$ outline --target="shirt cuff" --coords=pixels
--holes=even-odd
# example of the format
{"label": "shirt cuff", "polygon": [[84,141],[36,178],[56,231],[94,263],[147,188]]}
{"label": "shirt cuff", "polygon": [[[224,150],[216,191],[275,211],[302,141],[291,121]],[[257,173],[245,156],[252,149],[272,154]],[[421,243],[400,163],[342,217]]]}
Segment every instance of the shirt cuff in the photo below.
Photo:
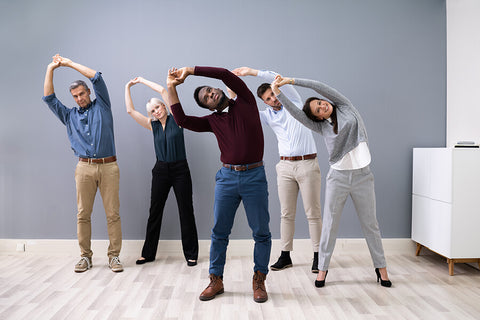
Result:
{"label": "shirt cuff", "polygon": [[53,100],[55,97],[56,99],[56,97],[55,93],[53,93],[47,96],[43,96],[42,99],[42,100],[46,102],[49,101]]}

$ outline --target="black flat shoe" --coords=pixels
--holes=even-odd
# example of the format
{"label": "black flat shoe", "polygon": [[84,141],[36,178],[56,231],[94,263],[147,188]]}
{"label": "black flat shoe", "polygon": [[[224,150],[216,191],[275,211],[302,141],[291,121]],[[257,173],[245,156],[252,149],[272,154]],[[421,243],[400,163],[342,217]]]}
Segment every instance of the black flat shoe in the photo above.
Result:
{"label": "black flat shoe", "polygon": [[386,287],[390,287],[392,286],[392,282],[389,280],[385,280],[381,279],[381,274],[380,276],[379,268],[377,268],[376,267],[375,272],[377,276],[377,283],[378,283],[380,279],[380,282],[381,286]]}
{"label": "black flat shoe", "polygon": [[197,260],[187,260],[187,266],[191,266],[190,267],[198,265],[197,264]]}
{"label": "black flat shoe", "polygon": [[315,287],[320,288],[325,286],[325,282],[327,274],[328,274],[328,270],[327,270],[325,275],[325,279],[323,280],[315,280]]}
{"label": "black flat shoe", "polygon": [[145,263],[154,261],[156,259],[138,259],[137,261],[136,259],[136,264],[139,265],[145,264]]}

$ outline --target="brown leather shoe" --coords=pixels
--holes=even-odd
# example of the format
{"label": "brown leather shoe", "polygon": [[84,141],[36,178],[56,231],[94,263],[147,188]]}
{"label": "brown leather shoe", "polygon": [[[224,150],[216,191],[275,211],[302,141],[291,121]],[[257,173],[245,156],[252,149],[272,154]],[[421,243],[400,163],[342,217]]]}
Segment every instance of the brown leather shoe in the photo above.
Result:
{"label": "brown leather shoe", "polygon": [[210,274],[209,276],[210,280],[210,284],[207,287],[201,294],[198,298],[202,301],[207,301],[213,299],[216,295],[224,293],[224,290],[223,281],[221,277],[214,274]]}
{"label": "brown leather shoe", "polygon": [[266,274],[261,273],[260,271],[256,271],[254,274],[253,279],[253,291],[254,301],[260,303],[264,302],[268,300],[268,296],[266,291],[264,282],[266,278]]}

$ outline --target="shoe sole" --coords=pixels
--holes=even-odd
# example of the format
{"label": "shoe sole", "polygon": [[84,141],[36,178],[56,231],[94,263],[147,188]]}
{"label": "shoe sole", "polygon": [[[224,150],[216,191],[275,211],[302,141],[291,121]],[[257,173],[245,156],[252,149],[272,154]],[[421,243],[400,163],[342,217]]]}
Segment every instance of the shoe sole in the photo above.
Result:
{"label": "shoe sole", "polygon": [[312,273],[319,273],[319,270],[312,270]]}
{"label": "shoe sole", "polygon": [[266,302],[268,299],[268,297],[264,299],[254,299],[255,302],[260,303]]}
{"label": "shoe sole", "polygon": [[91,266],[89,267],[88,267],[85,269],[74,269],[74,272],[77,273],[82,273],[92,268]]}
{"label": "shoe sole", "polygon": [[81,273],[86,272],[89,268],[81,270],[78,269],[75,269],[74,272],[77,273]]}
{"label": "shoe sole", "polygon": [[221,289],[221,290],[214,294],[215,295],[210,296],[206,297],[208,296],[201,296],[198,298],[202,301],[208,301],[214,299],[217,295],[222,294],[224,293],[224,289]]}
{"label": "shoe sole", "polygon": [[123,269],[115,270],[111,268],[112,272],[113,272],[117,273],[125,271]]}
{"label": "shoe sole", "polygon": [[293,266],[293,264],[289,264],[282,267],[283,268],[278,268],[271,266],[270,267],[271,270],[276,271],[285,270],[283,269],[289,268]]}

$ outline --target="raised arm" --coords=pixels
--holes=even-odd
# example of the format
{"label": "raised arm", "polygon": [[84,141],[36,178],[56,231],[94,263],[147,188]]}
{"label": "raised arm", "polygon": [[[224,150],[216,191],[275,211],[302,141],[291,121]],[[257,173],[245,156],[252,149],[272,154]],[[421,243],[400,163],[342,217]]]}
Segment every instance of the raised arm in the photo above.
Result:
{"label": "raised arm", "polygon": [[291,80],[293,80],[295,85],[312,89],[324,97],[332,101],[337,107],[341,108],[342,106],[349,105],[351,106],[352,104],[349,99],[335,89],[321,82],[313,80],[296,78]]}
{"label": "raised arm", "polygon": [[90,68],[75,62],[67,58],[61,56],[58,54],[54,57],[54,61],[59,62],[60,66],[69,67],[77,71],[84,76],[91,80],[93,87],[95,93],[96,99],[102,101],[101,106],[106,108],[111,109],[111,105],[110,101],[107,87],[100,73]]}
{"label": "raised arm", "polygon": [[134,79],[138,79],[138,83],[144,84],[153,90],[159,93],[166,104],[167,106],[171,106],[170,105],[168,101],[168,93],[166,89],[162,86],[159,84],[152,81],[146,79],[142,77],[137,77]]}
{"label": "raised arm", "polygon": [[190,116],[185,115],[184,111],[180,103],[177,92],[176,87],[180,84],[184,82],[185,78],[192,74],[193,74],[193,68],[180,68],[182,69],[171,68],[168,72],[167,76],[167,80],[168,102],[176,123],[180,126],[193,131],[199,132],[212,131],[209,123],[207,118],[202,117],[198,117]]}
{"label": "raised arm", "polygon": [[208,67],[196,66],[194,69],[194,76],[202,76],[221,80],[224,84],[237,94],[237,99],[242,99],[248,102],[256,108],[256,102],[255,98],[252,93],[248,88],[244,81],[230,71],[224,68],[212,67]]}
{"label": "raised arm", "polygon": [[53,78],[54,70],[60,66],[60,63],[53,58],[52,61],[47,67],[44,83],[44,95],[42,99],[48,106],[53,113],[58,117],[63,124],[67,123],[70,110],[66,107],[58,100],[54,94]]}
{"label": "raised arm", "polygon": [[257,76],[258,74],[258,70],[248,67],[240,67],[233,70],[232,69],[232,73],[238,76]]}
{"label": "raised arm", "polygon": [[168,91],[167,96],[167,103],[170,107],[175,104],[179,104],[180,103],[176,89],[179,84],[183,83],[187,76],[193,73],[193,68],[185,68],[180,69],[174,68],[169,69],[167,76],[167,87]]}
{"label": "raised arm", "polygon": [[48,96],[54,93],[53,78],[54,70],[60,66],[60,63],[56,61],[52,61],[47,67],[44,83],[44,96]]}
{"label": "raised arm", "polygon": [[[238,76],[256,76],[268,83],[272,83],[278,74],[273,71],[263,70],[259,70],[248,67],[238,67],[231,72]],[[294,87],[290,85],[282,87],[282,93],[290,100],[299,108],[302,108],[302,102],[301,97]]]}
{"label": "raised arm", "polygon": [[274,81],[271,85],[273,93],[274,93],[285,108],[296,120],[300,122],[308,128],[318,133],[322,134],[322,122],[317,122],[312,120],[308,118],[304,112],[300,109],[281,92],[279,88],[284,85],[289,84],[295,84],[295,80],[292,78],[284,78],[279,75],[277,75]]}
{"label": "raised arm", "polygon": [[126,84],[125,89],[125,101],[127,113],[139,124],[143,127],[147,129],[152,130],[151,123],[151,119],[145,116],[136,110],[135,110],[133,102],[131,97],[130,88],[134,85],[139,82],[138,78],[136,78],[131,80]]}
{"label": "raised arm", "polygon": [[96,71],[90,68],[75,62],[65,57],[63,57],[58,54],[54,57],[54,62],[59,62],[60,66],[69,67],[77,71],[87,78],[91,79],[95,76],[96,72]]}

